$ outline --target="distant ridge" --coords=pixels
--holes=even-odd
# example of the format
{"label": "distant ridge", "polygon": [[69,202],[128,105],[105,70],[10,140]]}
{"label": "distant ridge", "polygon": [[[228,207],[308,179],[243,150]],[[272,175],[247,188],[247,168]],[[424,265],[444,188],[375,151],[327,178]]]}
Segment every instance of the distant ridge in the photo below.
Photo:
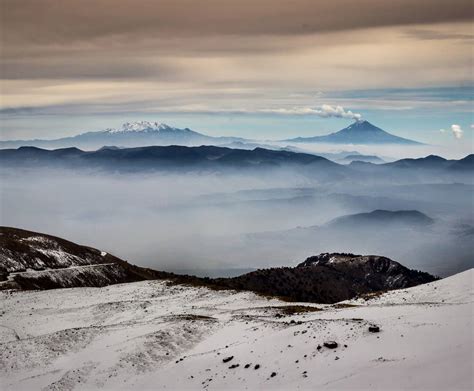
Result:
{"label": "distant ridge", "polygon": [[393,144],[416,145],[420,145],[423,143],[393,135],[387,132],[365,120],[361,120],[355,122],[349,126],[337,132],[322,136],[306,137],[301,137],[285,140],[283,141],[292,142],[326,143],[345,144]]}
{"label": "distant ridge", "polygon": [[27,146],[16,149],[0,149],[0,165],[5,168],[33,168],[88,169],[109,170],[121,172],[151,171],[196,170],[250,169],[261,168],[267,169],[290,168],[306,169],[300,172],[313,176],[318,175],[321,179],[338,180],[343,175],[397,175],[405,178],[409,175],[429,174],[437,176],[448,175],[452,179],[454,174],[462,176],[469,175],[474,168],[474,155],[469,155],[459,160],[447,160],[438,156],[430,156],[418,159],[404,159],[389,163],[376,164],[358,161],[353,161],[348,165],[339,164],[318,155],[292,152],[285,150],[271,150],[262,148],[246,149],[234,149],[217,146],[203,146],[193,147],[173,145],[171,146],[153,146],[130,148],[105,147],[95,151],[86,151],[73,147],[50,150]]}
{"label": "distant ridge", "polygon": [[342,216],[327,223],[327,226],[333,228],[349,228],[384,227],[396,225],[405,226],[427,226],[433,224],[434,220],[422,212],[415,210],[399,210],[397,211],[383,210],[378,209],[371,212],[348,215]]}

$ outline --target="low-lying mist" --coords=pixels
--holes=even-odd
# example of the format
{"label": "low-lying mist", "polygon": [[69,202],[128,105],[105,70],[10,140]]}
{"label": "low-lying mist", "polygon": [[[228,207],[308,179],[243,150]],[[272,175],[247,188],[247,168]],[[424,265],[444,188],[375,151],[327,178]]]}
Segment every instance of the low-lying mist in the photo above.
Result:
{"label": "low-lying mist", "polygon": [[[277,171],[272,174],[213,174],[209,173],[177,174],[152,173],[147,175],[131,174],[80,173],[69,170],[14,170],[0,170],[1,224],[50,234],[107,251],[132,263],[157,269],[215,275],[232,273],[228,269],[244,269],[274,266],[292,265],[313,254],[330,251],[380,254],[388,256],[406,265],[445,276],[472,265],[473,186],[461,184],[415,184],[357,183],[353,181],[323,183],[292,171]],[[410,227],[375,234],[369,228],[353,232],[343,229],[330,231],[324,228],[326,223],[340,216],[371,211],[376,209],[397,210],[419,210],[435,220],[434,225],[423,230],[414,230]]]}

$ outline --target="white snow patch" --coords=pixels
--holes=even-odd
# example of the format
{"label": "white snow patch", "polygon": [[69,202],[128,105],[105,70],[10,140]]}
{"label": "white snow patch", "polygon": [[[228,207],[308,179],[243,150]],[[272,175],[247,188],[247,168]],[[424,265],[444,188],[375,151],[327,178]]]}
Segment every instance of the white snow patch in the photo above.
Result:
{"label": "white snow patch", "polygon": [[[2,390],[43,389],[166,389],[171,390],[194,389],[277,389],[282,390],[305,389],[361,389],[365,390],[396,389],[472,389],[473,341],[473,285],[474,271],[470,270],[450,278],[413,288],[390,292],[368,301],[355,299],[336,306],[299,303],[304,306],[318,307],[321,311],[287,314],[283,308],[294,304],[266,298],[247,292],[215,291],[204,288],[171,285],[164,280],[115,285],[102,288],[80,288],[43,291],[0,291],[0,385]],[[340,344],[336,349],[317,348],[329,339]],[[374,324],[380,327],[380,333],[369,333],[368,326]],[[224,364],[223,358],[231,356],[232,360]]]}
{"label": "white snow patch", "polygon": [[110,128],[105,131],[108,133],[115,133],[136,132],[159,131],[174,129],[168,125],[163,123],[144,121],[138,121],[136,122],[129,122],[125,123],[119,128]]}

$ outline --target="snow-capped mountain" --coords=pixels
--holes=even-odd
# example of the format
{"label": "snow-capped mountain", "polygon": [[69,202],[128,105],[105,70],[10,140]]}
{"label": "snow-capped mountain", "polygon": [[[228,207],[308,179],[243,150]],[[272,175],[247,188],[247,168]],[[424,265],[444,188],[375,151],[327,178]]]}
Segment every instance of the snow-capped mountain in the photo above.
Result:
{"label": "snow-capped mountain", "polygon": [[[123,124],[120,128],[109,128],[104,131],[110,133],[138,132],[149,132],[172,131],[178,131],[181,129],[174,128],[166,124],[157,122],[141,121],[135,122],[127,122]],[[189,130],[188,128],[183,130]]]}
{"label": "snow-capped mountain", "polygon": [[178,128],[159,122],[139,121],[137,122],[127,122],[117,128],[108,128],[104,130],[88,132],[83,133],[76,136],[50,140],[24,140],[0,141],[0,148],[17,148],[23,146],[31,146],[48,149],[76,147],[85,150],[97,150],[104,146],[112,146],[128,148],[133,147],[179,145],[188,146],[211,145],[220,145],[229,143],[246,141],[245,139],[234,137],[215,137],[206,135],[192,130],[188,128]]}
{"label": "snow-capped mountain", "polygon": [[302,137],[286,140],[284,141],[293,142],[328,143],[343,144],[358,144],[362,145],[379,144],[397,144],[412,145],[421,144],[421,143],[411,140],[393,135],[387,132],[365,120],[358,120],[349,126],[337,132],[322,136],[308,137]]}

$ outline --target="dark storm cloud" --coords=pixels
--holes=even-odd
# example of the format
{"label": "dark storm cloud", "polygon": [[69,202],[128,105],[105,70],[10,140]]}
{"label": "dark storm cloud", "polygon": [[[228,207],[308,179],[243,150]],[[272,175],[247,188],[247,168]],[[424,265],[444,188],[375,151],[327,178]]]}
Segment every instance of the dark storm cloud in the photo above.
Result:
{"label": "dark storm cloud", "polygon": [[247,35],[270,34],[282,35],[408,24],[419,24],[466,20],[472,16],[472,2],[468,0],[395,0],[391,1],[369,0],[292,0],[227,0],[160,0],[156,1],[138,0],[2,0],[2,16],[4,39],[9,43],[36,44],[58,42],[85,41],[107,36],[124,36],[131,35],[145,38],[149,35],[168,37],[187,35]]}
{"label": "dark storm cloud", "polygon": [[472,9],[470,0],[335,0],[329,1],[311,0],[35,0],[0,0],[0,31],[2,108],[6,110],[22,108],[78,109],[100,111],[162,110],[184,112],[260,111],[279,112],[327,104],[353,107],[353,102],[329,102],[308,98],[309,91],[328,91],[402,87],[407,88],[465,84],[472,76],[472,59],[465,46],[470,40]]}

